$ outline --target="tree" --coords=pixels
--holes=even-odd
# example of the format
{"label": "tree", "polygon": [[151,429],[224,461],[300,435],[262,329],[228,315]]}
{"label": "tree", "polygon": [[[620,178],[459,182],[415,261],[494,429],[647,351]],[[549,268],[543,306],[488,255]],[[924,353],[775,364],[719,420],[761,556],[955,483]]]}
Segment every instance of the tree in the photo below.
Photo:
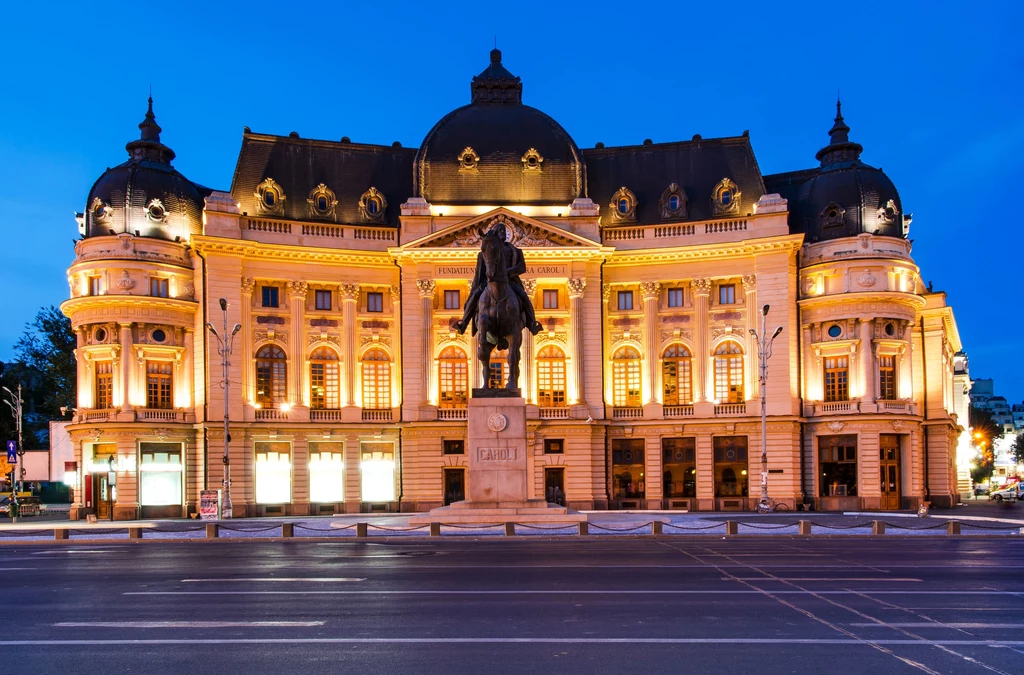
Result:
{"label": "tree", "polygon": [[1016,463],[1018,464],[1024,464],[1024,431],[1018,431],[1016,435],[1012,446]]}
{"label": "tree", "polygon": [[976,483],[984,482],[990,478],[994,468],[994,441],[1004,435],[1001,425],[996,424],[990,412],[972,405],[969,410],[969,420],[972,436],[972,443],[979,448],[979,457],[975,462],[975,469],[971,471],[972,480]]}

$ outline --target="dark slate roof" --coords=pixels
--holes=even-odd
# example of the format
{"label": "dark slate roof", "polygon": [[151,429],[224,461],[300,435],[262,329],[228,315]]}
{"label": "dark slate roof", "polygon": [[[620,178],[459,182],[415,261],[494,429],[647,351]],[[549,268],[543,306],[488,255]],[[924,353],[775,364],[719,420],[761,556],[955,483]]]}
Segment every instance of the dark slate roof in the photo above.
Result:
{"label": "dark slate roof", "polygon": [[[398,226],[401,205],[413,195],[413,161],[417,150],[413,148],[306,139],[253,133],[246,129],[232,182],[231,194],[241,205],[241,210],[251,216],[258,216],[255,194],[257,185],[269,177],[280,185],[286,198],[283,219],[360,224],[358,204],[361,197],[370,187],[376,188],[386,198],[385,224]],[[310,217],[306,198],[321,183],[334,192],[337,200],[334,218]]]}
{"label": "dark slate roof", "polygon": [[[646,145],[583,149],[589,184],[588,196],[607,214],[613,195],[622,187],[629,189],[637,198],[637,222],[641,224],[662,223],[660,199],[670,184],[676,183],[685,191],[688,201],[687,220],[705,220],[714,218],[711,203],[713,190],[723,178],[728,178],[736,184],[741,194],[738,216],[752,213],[754,203],[765,193],[763,181],[747,135],[743,136]],[[614,221],[604,220],[606,226]]]}
{"label": "dark slate roof", "polygon": [[764,180],[767,193],[777,193],[787,200],[790,214],[789,218],[790,232],[795,233],[805,233],[805,229],[803,208],[800,199],[800,191],[805,182],[817,174],[818,168],[813,168],[775,174],[765,175]]}

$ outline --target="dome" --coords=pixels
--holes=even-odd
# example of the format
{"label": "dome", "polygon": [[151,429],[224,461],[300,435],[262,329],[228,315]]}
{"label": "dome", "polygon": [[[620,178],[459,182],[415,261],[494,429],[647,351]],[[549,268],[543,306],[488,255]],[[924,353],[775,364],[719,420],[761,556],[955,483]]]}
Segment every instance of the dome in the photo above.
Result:
{"label": "dome", "polygon": [[806,242],[824,241],[868,233],[902,238],[906,237],[905,220],[899,195],[893,183],[882,170],[869,166],[860,160],[862,146],[848,140],[849,127],[845,123],[841,114],[841,104],[837,102],[837,115],[830,133],[831,143],[816,154],[821,166],[799,189],[799,202],[802,213],[798,220],[806,236]]}
{"label": "dome", "polygon": [[585,192],[585,169],[581,153],[569,134],[554,120],[539,110],[521,103],[522,82],[502,66],[500,50],[491,51],[491,64],[471,82],[472,103],[453,111],[440,120],[426,136],[417,153],[415,164],[416,193],[432,204],[569,204]]}
{"label": "dome", "polygon": [[172,240],[179,237],[186,242],[191,235],[201,233],[204,198],[210,191],[195,185],[172,167],[170,163],[176,155],[171,149],[160,142],[161,129],[156,123],[150,97],[148,112],[139,127],[142,133],[140,139],[127,143],[128,161],[105,172],[94,184],[88,196],[82,234],[86,237],[125,233],[137,234],[141,236]]}

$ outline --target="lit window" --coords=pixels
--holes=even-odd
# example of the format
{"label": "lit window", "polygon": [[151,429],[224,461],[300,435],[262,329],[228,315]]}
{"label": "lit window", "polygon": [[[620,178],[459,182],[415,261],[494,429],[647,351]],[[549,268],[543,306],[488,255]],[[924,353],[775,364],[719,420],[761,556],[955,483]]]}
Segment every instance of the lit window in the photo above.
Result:
{"label": "lit window", "polygon": [[156,297],[161,297],[166,298],[169,294],[169,282],[167,279],[155,278],[151,278],[151,284],[150,295]]}
{"label": "lit window", "polygon": [[545,289],[543,292],[543,309],[558,309],[558,291],[553,289]]}
{"label": "lit window", "polygon": [[339,358],[335,351],[327,347],[319,347],[310,355],[310,405],[312,409],[336,409],[340,408],[339,365]]}
{"label": "lit window", "polygon": [[644,439],[613,439],[612,444],[612,467],[613,483],[612,496],[617,499],[636,499],[645,497],[645,456]]}
{"label": "lit window", "polygon": [[856,496],[857,477],[856,435],[845,435],[843,436],[822,436],[818,437],[819,449],[819,470],[821,475],[819,495],[823,497],[838,496]]}
{"label": "lit window", "polygon": [[825,372],[825,402],[832,402],[849,400],[848,377],[848,358],[844,356],[824,358]]}
{"label": "lit window", "polygon": [[747,468],[748,453],[746,436],[734,437],[713,437],[715,497],[739,497],[748,495],[748,473]]}
{"label": "lit window", "polygon": [[721,304],[735,304],[735,284],[724,284],[719,286],[720,295],[719,302]]}
{"label": "lit window", "polygon": [[439,359],[439,408],[466,408],[468,399],[468,359],[466,354],[462,349],[455,347],[448,347],[441,352]]}
{"label": "lit window", "polygon": [[332,292],[329,290],[315,290],[315,308],[318,310],[330,311],[332,308]]}
{"label": "lit window", "polygon": [[272,286],[262,286],[261,290],[262,298],[262,306],[269,308],[277,308],[279,305],[279,288]]}
{"label": "lit window", "polygon": [[94,409],[108,409],[112,407],[113,375],[113,363],[110,361],[99,361],[94,364],[95,372],[95,392]]}
{"label": "lit window", "polygon": [[744,379],[743,352],[738,343],[730,340],[722,343],[715,351],[714,365],[715,373],[715,392],[716,400],[721,403],[744,403]]}
{"label": "lit window", "polygon": [[386,409],[391,409],[391,378],[390,359],[382,349],[371,349],[362,357],[362,393],[363,397],[362,406],[365,410]]}
{"label": "lit window", "polygon": [[444,290],[444,307],[448,310],[456,310],[461,308],[460,295],[460,290]]}
{"label": "lit window", "polygon": [[501,388],[505,386],[508,378],[508,350],[493,350],[488,364],[489,368],[488,388]]}
{"label": "lit window", "polygon": [[140,446],[140,465],[139,469],[140,489],[140,506],[173,506],[182,504],[182,480],[181,443],[152,443],[142,442]]}
{"label": "lit window", "polygon": [[618,300],[618,310],[633,310],[633,291],[619,291],[617,296]]}
{"label": "lit window", "polygon": [[668,290],[668,307],[682,307],[684,300],[683,289],[679,288],[673,288]]}
{"label": "lit window", "polygon": [[688,404],[692,402],[691,375],[691,353],[682,345],[677,344],[668,346],[663,355],[663,377],[664,405],[677,405]]}
{"label": "lit window", "polygon": [[883,400],[897,400],[896,387],[896,377],[895,356],[879,356],[879,397]]}
{"label": "lit window", "polygon": [[566,377],[565,354],[558,348],[551,345],[541,350],[537,358],[538,405],[542,407],[561,407],[566,405]]}
{"label": "lit window", "polygon": [[92,276],[88,278],[89,284],[89,295],[94,296],[98,296],[102,294],[101,281],[101,277],[97,276]]}
{"label": "lit window", "polygon": [[631,347],[623,347],[616,352],[613,358],[613,406],[618,407],[639,407],[641,403],[641,360],[639,352]]}
{"label": "lit window", "polygon": [[147,381],[147,407],[153,409],[169,409],[173,408],[172,399],[172,375],[173,367],[170,362],[152,361],[146,361]]}
{"label": "lit window", "polygon": [[255,442],[255,499],[258,504],[282,504],[291,502],[291,481],[290,444],[286,442]]}
{"label": "lit window", "polygon": [[383,292],[367,292],[367,312],[383,312]]}
{"label": "lit window", "polygon": [[276,405],[286,401],[287,389],[287,361],[284,351],[276,345],[265,345],[256,353],[256,402],[263,408],[272,408]]}
{"label": "lit window", "polygon": [[364,443],[361,448],[360,457],[361,489],[361,499],[365,502],[390,502],[395,500],[396,493],[395,486],[395,474],[394,445],[390,443]]}
{"label": "lit window", "polygon": [[343,444],[336,442],[309,442],[309,502],[314,503],[335,503],[344,501],[344,465]]}

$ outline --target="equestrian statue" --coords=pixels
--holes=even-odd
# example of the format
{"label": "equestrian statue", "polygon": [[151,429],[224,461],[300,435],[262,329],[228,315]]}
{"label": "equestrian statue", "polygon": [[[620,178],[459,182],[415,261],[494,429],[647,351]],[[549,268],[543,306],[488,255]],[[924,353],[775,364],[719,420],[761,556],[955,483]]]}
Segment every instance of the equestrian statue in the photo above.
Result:
{"label": "equestrian statue", "polygon": [[543,329],[536,319],[532,303],[519,277],[526,272],[525,258],[521,250],[509,242],[505,223],[499,220],[487,233],[481,233],[481,250],[477,257],[476,270],[470,293],[464,306],[464,317],[454,325],[461,335],[472,322],[472,334],[478,336],[478,358],[486,388],[490,388],[490,356],[493,349],[507,349],[508,379],[505,390],[518,390],[520,351],[523,329],[527,328],[535,335]]}

